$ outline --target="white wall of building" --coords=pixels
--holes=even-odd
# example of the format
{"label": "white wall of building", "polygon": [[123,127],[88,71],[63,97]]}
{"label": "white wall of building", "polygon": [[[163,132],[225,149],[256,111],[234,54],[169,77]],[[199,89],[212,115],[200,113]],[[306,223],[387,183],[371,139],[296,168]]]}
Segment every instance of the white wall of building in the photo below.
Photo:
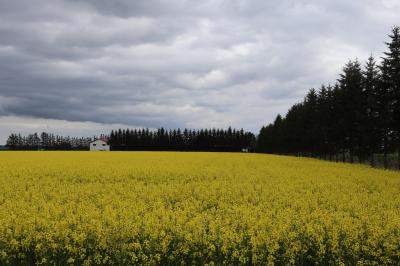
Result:
{"label": "white wall of building", "polygon": [[90,151],[108,151],[110,150],[110,146],[104,141],[100,140],[96,140],[90,143]]}

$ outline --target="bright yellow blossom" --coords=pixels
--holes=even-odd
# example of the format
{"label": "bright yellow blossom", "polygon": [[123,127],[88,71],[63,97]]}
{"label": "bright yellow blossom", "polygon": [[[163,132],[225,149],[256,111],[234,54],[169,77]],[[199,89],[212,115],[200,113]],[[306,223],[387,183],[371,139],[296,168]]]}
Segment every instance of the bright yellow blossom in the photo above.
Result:
{"label": "bright yellow blossom", "polygon": [[0,264],[91,265],[125,265],[129,264],[160,265],[172,264],[229,265],[239,264],[280,265],[300,264],[307,265],[395,265],[400,263],[400,173],[373,169],[366,166],[331,163],[311,159],[255,154],[224,153],[144,152],[1,152],[0,157]]}

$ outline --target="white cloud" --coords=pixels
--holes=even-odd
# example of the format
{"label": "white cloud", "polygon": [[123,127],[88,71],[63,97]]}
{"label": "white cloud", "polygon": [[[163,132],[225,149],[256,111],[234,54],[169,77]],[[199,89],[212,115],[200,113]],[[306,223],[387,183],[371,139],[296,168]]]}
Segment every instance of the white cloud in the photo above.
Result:
{"label": "white cloud", "polygon": [[190,73],[178,74],[178,79],[177,77],[178,84],[185,88],[202,89],[217,89],[222,87],[225,85],[229,78],[228,74],[223,71],[218,69],[214,69],[203,75],[197,75]]}

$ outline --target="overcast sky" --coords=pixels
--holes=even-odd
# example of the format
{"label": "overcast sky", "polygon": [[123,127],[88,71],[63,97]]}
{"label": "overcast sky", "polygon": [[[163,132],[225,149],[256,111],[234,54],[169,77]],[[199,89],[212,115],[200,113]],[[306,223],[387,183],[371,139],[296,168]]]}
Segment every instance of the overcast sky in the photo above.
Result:
{"label": "overcast sky", "polygon": [[400,1],[396,0],[205,0],[112,0],[0,0],[0,144],[5,143],[6,136],[13,132],[47,131],[78,136],[108,133],[111,128],[126,127],[206,128],[230,126],[258,132],[261,126],[271,122],[278,113],[284,114],[291,105],[301,100],[307,90],[325,83],[334,83],[342,67],[349,59],[358,57],[362,63],[372,53],[378,57],[385,49],[384,43],[392,26],[400,23]]}

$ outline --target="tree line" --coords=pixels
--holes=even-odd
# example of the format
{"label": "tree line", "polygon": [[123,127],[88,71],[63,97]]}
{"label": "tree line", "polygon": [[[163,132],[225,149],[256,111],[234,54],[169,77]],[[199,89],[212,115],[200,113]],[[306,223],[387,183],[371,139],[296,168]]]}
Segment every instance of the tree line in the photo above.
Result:
{"label": "tree line", "polygon": [[109,144],[113,150],[164,150],[187,151],[242,151],[242,149],[250,149],[255,146],[256,140],[254,134],[250,132],[246,132],[242,129],[238,130],[230,127],[227,129],[201,129],[197,130],[185,129],[172,129],[168,130],[161,128],[154,131],[147,129],[121,129],[111,132],[109,139]]}
{"label": "tree line", "polygon": [[27,136],[23,136],[20,134],[16,134],[14,133],[9,136],[7,140],[6,145],[10,150],[38,150],[42,149],[47,150],[85,150],[89,148],[89,144],[95,138],[83,137],[80,138],[76,137],[66,137],[49,133],[43,132],[39,134],[38,133],[28,134]]}
{"label": "tree line", "polygon": [[349,61],[344,67],[335,85],[321,86],[318,90],[310,89],[302,102],[292,106],[284,117],[278,115],[273,123],[263,127],[260,131],[258,139],[258,151],[281,154],[307,154],[312,156],[334,160],[344,160],[364,162],[368,161],[372,165],[376,165],[376,158],[379,154],[383,159],[383,165],[387,169],[390,156],[397,152],[397,164],[400,168],[400,28],[396,26],[389,35],[390,41],[386,43],[387,49],[379,64],[372,55],[368,59],[363,66],[357,59]]}
{"label": "tree line", "polygon": [[8,137],[6,145],[9,149],[14,150],[88,150],[90,142],[96,139],[106,139],[112,150],[154,150],[193,151],[242,151],[242,149],[253,150],[256,144],[256,139],[253,133],[235,129],[230,127],[226,130],[222,129],[202,129],[198,130],[184,129],[172,129],[168,130],[161,128],[155,130],[151,130],[147,128],[139,129],[124,129],[112,130],[109,135],[100,135],[100,138],[95,137],[87,138],[65,137],[44,132],[40,134],[36,133],[23,136],[20,134],[12,134]]}

